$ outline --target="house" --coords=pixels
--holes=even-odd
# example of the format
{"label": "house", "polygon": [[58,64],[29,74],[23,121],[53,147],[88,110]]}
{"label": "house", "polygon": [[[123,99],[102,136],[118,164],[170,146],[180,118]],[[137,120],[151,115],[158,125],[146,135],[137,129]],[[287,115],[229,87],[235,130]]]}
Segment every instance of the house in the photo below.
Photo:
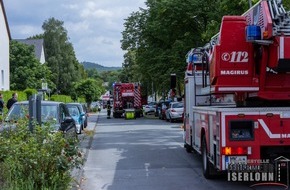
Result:
{"label": "house", "polygon": [[36,57],[40,62],[41,64],[45,63],[44,47],[43,43],[44,43],[43,39],[16,39],[16,41],[17,41],[24,44],[29,45],[33,45],[34,47],[34,52]]}
{"label": "house", "polygon": [[9,45],[11,38],[10,30],[9,27],[5,10],[3,0],[0,0],[0,47],[0,90],[2,91],[9,90],[10,88],[10,71],[9,52]]}

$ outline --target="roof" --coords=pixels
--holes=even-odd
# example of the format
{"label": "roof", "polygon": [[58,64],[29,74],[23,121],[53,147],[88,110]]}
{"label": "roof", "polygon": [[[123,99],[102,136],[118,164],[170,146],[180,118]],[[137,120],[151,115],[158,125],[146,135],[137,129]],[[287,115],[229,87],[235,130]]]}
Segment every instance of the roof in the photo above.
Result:
{"label": "roof", "polygon": [[29,45],[33,45],[34,47],[34,52],[36,57],[40,60],[41,58],[41,52],[42,54],[44,40],[42,39],[15,39],[16,41]]}
{"label": "roof", "polygon": [[71,103],[66,103],[66,105],[83,105],[81,103],[73,102],[69,102]]}
{"label": "roof", "polygon": [[4,5],[3,0],[0,0],[0,3],[3,11],[4,21],[5,19],[6,28],[9,38],[10,41],[11,39],[11,35],[9,27],[7,18],[5,9]]}
{"label": "roof", "polygon": [[[63,103],[63,102],[49,101],[41,101],[41,103],[46,105],[50,104],[51,105]],[[16,104],[27,104],[30,102],[26,101],[20,101],[18,102],[14,103]]]}

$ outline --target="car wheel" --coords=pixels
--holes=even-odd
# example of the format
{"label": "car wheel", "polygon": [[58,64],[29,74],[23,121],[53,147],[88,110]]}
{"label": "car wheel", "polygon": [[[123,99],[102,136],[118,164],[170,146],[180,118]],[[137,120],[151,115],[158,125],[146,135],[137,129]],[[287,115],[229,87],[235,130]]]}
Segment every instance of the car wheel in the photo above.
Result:
{"label": "car wheel", "polygon": [[170,117],[169,121],[170,119],[170,123],[173,123],[174,120]]}

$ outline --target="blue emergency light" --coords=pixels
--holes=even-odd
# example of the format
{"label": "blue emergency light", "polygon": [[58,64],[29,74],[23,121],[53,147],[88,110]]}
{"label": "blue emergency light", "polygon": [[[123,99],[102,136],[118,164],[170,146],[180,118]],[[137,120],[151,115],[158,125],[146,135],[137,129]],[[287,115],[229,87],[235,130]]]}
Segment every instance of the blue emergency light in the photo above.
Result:
{"label": "blue emergency light", "polygon": [[198,55],[197,54],[193,54],[193,62],[195,63],[199,61],[200,60]]}
{"label": "blue emergency light", "polygon": [[192,63],[193,60],[192,53],[189,53],[188,58],[188,63]]}
{"label": "blue emergency light", "polygon": [[246,27],[246,41],[250,42],[251,41],[257,40],[261,40],[261,30],[260,26],[254,25],[250,25]]}

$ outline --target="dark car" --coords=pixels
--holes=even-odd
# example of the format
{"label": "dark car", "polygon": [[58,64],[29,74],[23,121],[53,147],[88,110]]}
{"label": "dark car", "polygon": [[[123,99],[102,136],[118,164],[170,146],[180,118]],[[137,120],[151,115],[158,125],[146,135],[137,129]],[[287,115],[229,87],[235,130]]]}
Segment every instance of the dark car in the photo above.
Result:
{"label": "dark car", "polygon": [[[75,136],[76,132],[76,125],[74,120],[70,115],[67,107],[64,103],[60,102],[48,101],[42,101],[41,104],[41,122],[44,123],[50,123],[54,131],[62,131],[66,134],[70,134],[74,136]],[[13,104],[13,105],[9,111],[6,118],[5,119],[5,123],[7,124],[16,122],[20,119],[22,119],[26,117],[29,117],[28,110],[29,104],[28,106],[28,101],[20,101],[22,102],[17,102]],[[5,125],[8,126],[10,125]]]}

